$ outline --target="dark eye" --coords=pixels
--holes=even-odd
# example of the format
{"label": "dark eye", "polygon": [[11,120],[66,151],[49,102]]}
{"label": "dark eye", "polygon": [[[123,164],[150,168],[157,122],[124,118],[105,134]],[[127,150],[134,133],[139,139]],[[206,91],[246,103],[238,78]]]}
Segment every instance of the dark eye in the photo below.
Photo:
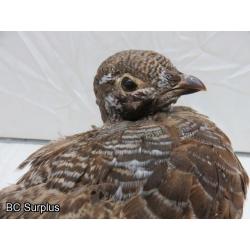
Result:
{"label": "dark eye", "polygon": [[129,92],[133,91],[137,89],[137,85],[134,81],[127,77],[124,77],[121,82],[121,85],[124,91]]}

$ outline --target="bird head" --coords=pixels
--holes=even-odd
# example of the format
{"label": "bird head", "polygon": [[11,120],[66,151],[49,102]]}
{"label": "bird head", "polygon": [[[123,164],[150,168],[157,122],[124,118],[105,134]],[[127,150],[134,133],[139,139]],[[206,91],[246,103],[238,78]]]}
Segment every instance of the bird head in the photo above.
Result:
{"label": "bird head", "polygon": [[111,122],[125,120],[137,120],[160,111],[167,111],[171,105],[176,102],[181,95],[190,94],[202,90],[206,90],[205,85],[196,77],[184,74],[177,70],[167,58],[160,54],[153,51],[135,50],[127,50],[115,54],[105,60],[98,69],[94,81],[94,89],[96,97],[96,102],[100,109],[102,118],[104,122]]}

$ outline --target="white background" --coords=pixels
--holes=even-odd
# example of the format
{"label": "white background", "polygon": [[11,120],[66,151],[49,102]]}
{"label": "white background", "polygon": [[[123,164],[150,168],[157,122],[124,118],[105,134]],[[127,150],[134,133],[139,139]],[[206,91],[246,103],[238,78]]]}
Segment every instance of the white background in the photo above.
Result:
{"label": "white background", "polygon": [[[88,0],[84,1],[78,0],[13,0],[3,1],[1,2],[0,15],[0,27],[5,30],[119,30],[250,30],[249,1],[243,0],[188,0],[147,0],[143,1],[127,0],[123,4],[116,0]],[[21,249],[44,249],[45,245],[55,249],[66,249],[83,247],[93,249],[119,249],[123,250],[133,248],[153,249],[172,248],[182,248],[196,250],[201,249],[210,250],[215,247],[223,249],[237,249],[249,248],[249,234],[250,220],[159,220],[77,220],[2,220],[0,229],[1,235],[1,247],[7,250],[11,247]]]}
{"label": "white background", "polygon": [[[125,49],[149,49],[158,51],[170,58],[178,69],[185,73],[197,76],[206,84],[208,91],[182,97],[178,103],[190,106],[207,115],[221,128],[229,135],[236,151],[249,152],[250,144],[250,125],[249,121],[250,91],[250,32],[244,32],[0,32],[0,137],[34,139],[55,139],[60,136],[89,130],[92,124],[101,125],[99,112],[95,103],[92,87],[93,79],[97,68],[104,59],[117,51]],[[30,142],[26,143],[6,143],[3,139],[0,145],[0,187],[14,183],[23,172],[16,171],[16,166],[33,151],[42,145]],[[245,169],[250,170],[250,162],[247,157],[240,157]],[[250,201],[245,211],[245,217],[250,217]]]}
{"label": "white background", "polygon": [[214,121],[228,134],[232,141],[235,150],[248,152],[250,147],[250,125],[249,121],[250,113],[250,32],[245,32],[0,32],[0,137],[48,139],[54,139],[61,135],[66,135],[88,130],[92,124],[101,124],[99,112],[96,105],[92,87],[93,79],[98,66],[107,57],[120,50],[127,49],[151,49],[162,53],[171,59],[178,69],[185,73],[192,74],[198,77],[206,84],[208,91],[182,97],[178,103],[190,106],[207,115]]}

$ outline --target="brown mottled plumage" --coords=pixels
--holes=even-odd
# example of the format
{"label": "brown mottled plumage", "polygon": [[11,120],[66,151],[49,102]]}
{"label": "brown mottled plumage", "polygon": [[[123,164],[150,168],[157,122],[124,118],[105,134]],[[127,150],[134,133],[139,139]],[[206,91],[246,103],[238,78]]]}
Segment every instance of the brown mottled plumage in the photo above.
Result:
{"label": "brown mottled plumage", "polygon": [[[193,93],[205,88],[201,81],[194,77],[185,75],[177,70],[166,57],[154,52],[130,50],[118,53],[105,60],[99,68],[94,83],[94,88],[104,125],[91,131],[67,137],[51,143],[35,152],[22,163],[20,167],[30,166],[29,171],[15,184],[0,191],[0,201],[1,205],[0,218],[241,218],[243,209],[243,203],[246,196],[248,181],[247,175],[233,151],[230,141],[224,133],[212,122],[206,117],[187,107],[172,107],[171,104],[176,102],[181,95]],[[12,202],[40,204],[60,205],[60,212],[6,212],[6,202]]]}

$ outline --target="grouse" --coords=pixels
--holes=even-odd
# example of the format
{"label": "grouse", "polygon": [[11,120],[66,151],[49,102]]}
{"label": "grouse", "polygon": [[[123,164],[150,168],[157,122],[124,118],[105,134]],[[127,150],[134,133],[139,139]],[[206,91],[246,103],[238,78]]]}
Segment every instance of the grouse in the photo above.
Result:
{"label": "grouse", "polygon": [[90,131],[63,138],[52,142],[33,153],[18,168],[30,167],[28,171],[16,184],[0,190],[0,218],[242,218],[243,204],[247,193],[248,177],[232,148],[229,138],[212,122],[205,116],[188,107],[173,106],[180,96],[197,92],[206,89],[203,83],[197,78],[178,71],[166,57],[153,51],[139,50],[126,50],[112,55],[101,64],[94,79],[94,91],[104,125]]}

